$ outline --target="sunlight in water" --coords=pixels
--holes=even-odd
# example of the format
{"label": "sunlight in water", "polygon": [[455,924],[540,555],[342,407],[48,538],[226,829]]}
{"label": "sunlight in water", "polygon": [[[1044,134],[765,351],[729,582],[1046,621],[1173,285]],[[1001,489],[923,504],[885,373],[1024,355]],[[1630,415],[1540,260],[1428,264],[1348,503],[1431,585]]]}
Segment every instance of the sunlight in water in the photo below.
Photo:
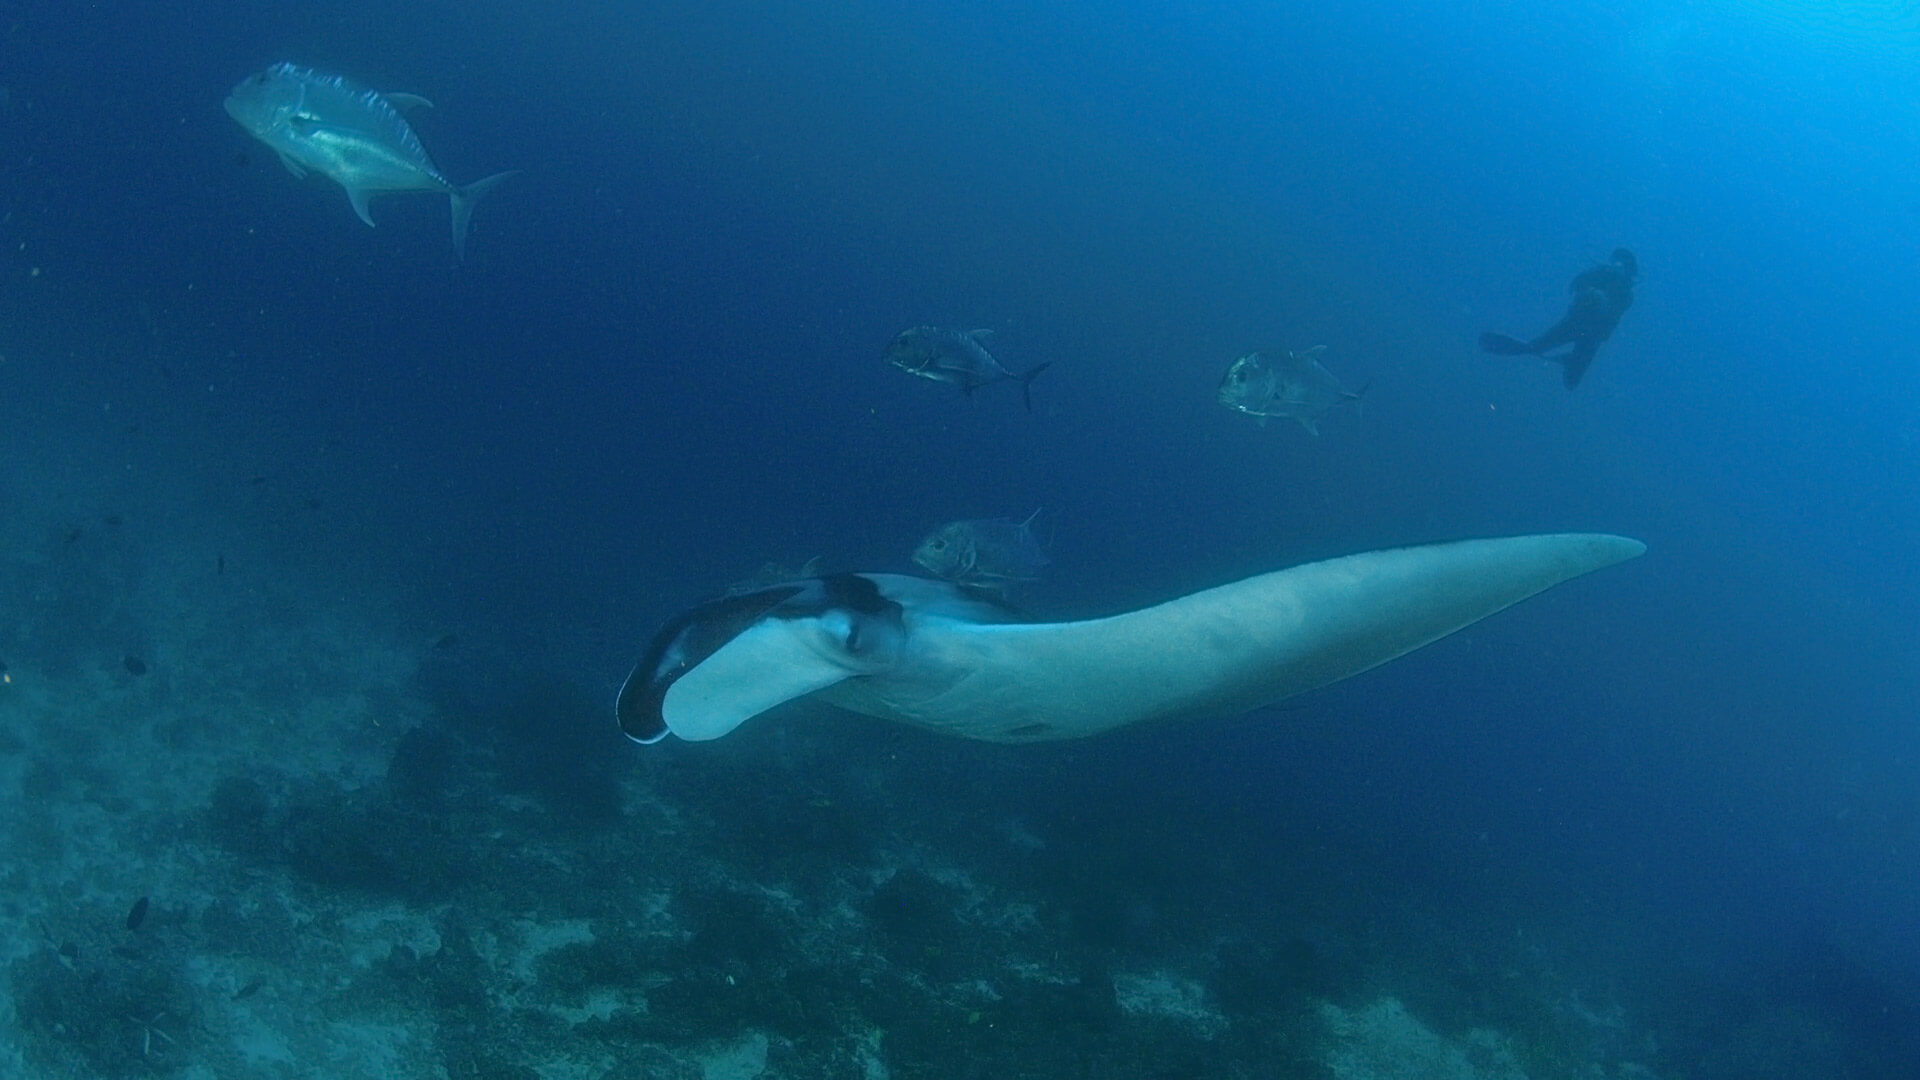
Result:
{"label": "sunlight in water", "polygon": [[1870,52],[1891,48],[1902,52],[1920,47],[1920,7],[1911,0],[1750,0],[1732,6],[1779,30],[1791,33],[1815,45]]}

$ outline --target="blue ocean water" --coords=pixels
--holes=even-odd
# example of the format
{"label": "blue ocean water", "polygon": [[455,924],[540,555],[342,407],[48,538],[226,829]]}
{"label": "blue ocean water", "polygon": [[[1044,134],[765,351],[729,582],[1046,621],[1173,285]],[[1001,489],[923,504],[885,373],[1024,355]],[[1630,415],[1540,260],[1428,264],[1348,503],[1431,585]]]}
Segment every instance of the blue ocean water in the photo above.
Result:
{"label": "blue ocean water", "polygon": [[[0,19],[0,750],[6,758],[4,1063],[21,1076],[1303,1076],[1911,1077],[1920,1074],[1920,605],[1915,253],[1920,237],[1920,19],[1892,2],[1517,5],[775,4],[670,5],[24,5]],[[942,521],[1024,516],[1044,506],[1048,575],[1015,598],[1039,618],[1103,615],[1300,561],[1449,538],[1597,529],[1645,539],[1646,557],[1563,587],[1369,674],[1273,708],[1036,747],[989,747],[804,707],[707,744],[628,745],[610,704],[638,649],[669,616],[772,564],[910,573],[913,545]],[[367,229],[332,182],[294,178],[219,107],[235,82],[285,60],[433,99],[413,124],[454,182],[521,169],[478,207],[464,263],[454,261],[443,197],[380,196]],[[1567,280],[1624,244],[1639,256],[1637,299],[1577,390],[1547,361],[1479,354],[1479,332],[1537,333],[1565,309]],[[1327,344],[1326,364],[1366,396],[1306,431],[1221,409],[1215,387],[1242,353]],[[881,349],[912,324],[983,329],[1012,370],[1047,362],[1029,415],[1010,384],[961,394],[887,367]]]}

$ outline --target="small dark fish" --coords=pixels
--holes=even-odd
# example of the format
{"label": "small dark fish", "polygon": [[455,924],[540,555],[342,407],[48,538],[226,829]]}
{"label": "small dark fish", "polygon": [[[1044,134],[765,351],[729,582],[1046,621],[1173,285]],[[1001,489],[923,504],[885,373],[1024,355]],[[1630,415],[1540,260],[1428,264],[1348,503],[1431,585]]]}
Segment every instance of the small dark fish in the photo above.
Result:
{"label": "small dark fish", "polygon": [[124,520],[121,515],[115,514],[110,514],[103,518],[103,523],[109,527],[117,528],[123,524]]}
{"label": "small dark fish", "polygon": [[137,677],[144,676],[148,671],[148,666],[141,658],[128,654],[123,661],[124,667],[129,674]]}
{"label": "small dark fish", "polygon": [[126,928],[130,931],[137,931],[146,918],[150,907],[148,896],[142,896],[135,902],[126,918]]}
{"label": "small dark fish", "polygon": [[1032,381],[1049,366],[1051,362],[1041,362],[1020,375],[1011,372],[986,349],[984,341],[991,331],[979,330],[965,333],[928,326],[914,326],[900,333],[889,345],[882,355],[887,362],[912,375],[957,386],[967,396],[980,387],[1001,381],[1013,380],[1020,384],[1028,411],[1032,411],[1030,388]]}
{"label": "small dark fish", "polygon": [[445,650],[450,649],[459,644],[459,639],[456,634],[448,633],[440,636],[433,643],[432,647],[436,650]]}
{"label": "small dark fish", "polygon": [[217,555],[216,560],[216,576],[223,575],[226,567],[226,561],[223,553]]}
{"label": "small dark fish", "polygon": [[263,975],[255,975],[235,991],[230,1000],[239,1001],[249,998],[262,989],[266,981]]}
{"label": "small dark fish", "polygon": [[823,556],[814,556],[809,558],[796,569],[782,562],[768,561],[752,576],[729,584],[724,592],[728,596],[739,596],[757,592],[772,586],[819,576],[823,562]]}

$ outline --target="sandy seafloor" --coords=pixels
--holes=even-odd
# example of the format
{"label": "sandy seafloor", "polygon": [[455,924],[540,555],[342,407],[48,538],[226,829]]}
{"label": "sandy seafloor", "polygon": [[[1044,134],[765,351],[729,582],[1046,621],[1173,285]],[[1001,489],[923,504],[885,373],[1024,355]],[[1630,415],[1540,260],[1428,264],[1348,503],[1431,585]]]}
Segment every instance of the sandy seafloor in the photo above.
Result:
{"label": "sandy seafloor", "polygon": [[[303,491],[311,462],[248,471],[190,423],[110,417],[82,392],[71,411],[12,417],[0,503],[0,868],[0,1074],[29,1078],[942,1078],[1275,1077],[1625,1080],[1653,1076],[1659,1018],[1635,1013],[1596,954],[1613,934],[1557,914],[1480,920],[1438,896],[1371,890],[1368,852],[1333,839],[1252,865],[1224,828],[1180,818],[1107,827],[1102,806],[1041,821],[1007,813],[994,785],[1036,784],[1100,747],[1001,751],[803,707],[720,744],[643,750],[616,737],[605,700],[622,671],[580,671],[504,649],[486,626],[456,625],[401,587],[323,553],[349,526],[344,509]],[[136,930],[126,924],[138,897],[150,904]]]}

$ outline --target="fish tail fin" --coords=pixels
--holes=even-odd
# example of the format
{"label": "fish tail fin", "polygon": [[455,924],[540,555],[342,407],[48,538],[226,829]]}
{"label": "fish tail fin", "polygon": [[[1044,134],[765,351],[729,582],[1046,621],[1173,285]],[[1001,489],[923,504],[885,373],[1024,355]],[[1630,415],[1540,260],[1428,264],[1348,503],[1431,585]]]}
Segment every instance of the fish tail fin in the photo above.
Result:
{"label": "fish tail fin", "polygon": [[1044,361],[1037,364],[1018,377],[1020,383],[1022,387],[1023,397],[1027,411],[1032,413],[1031,385],[1034,379],[1051,365],[1052,361]]}
{"label": "fish tail fin", "polygon": [[1365,416],[1364,399],[1371,387],[1372,382],[1370,378],[1367,382],[1363,383],[1357,391],[1343,392],[1343,400],[1353,406],[1355,414],[1361,416]]}
{"label": "fish tail fin", "polygon": [[511,170],[492,175],[449,191],[452,211],[452,235],[457,258],[464,260],[465,242],[473,209],[476,203],[501,181],[518,174],[519,170]]}
{"label": "fish tail fin", "polygon": [[1538,352],[1531,344],[1504,334],[1488,332],[1480,334],[1479,345],[1482,351],[1498,355],[1522,355]]}

